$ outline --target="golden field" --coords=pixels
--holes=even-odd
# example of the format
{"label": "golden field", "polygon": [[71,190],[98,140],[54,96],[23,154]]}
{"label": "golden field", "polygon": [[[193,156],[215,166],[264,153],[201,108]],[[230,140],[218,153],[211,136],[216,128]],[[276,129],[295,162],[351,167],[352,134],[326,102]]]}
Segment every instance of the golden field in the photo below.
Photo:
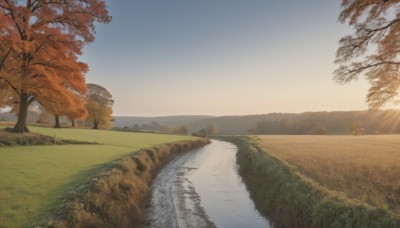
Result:
{"label": "golden field", "polygon": [[396,214],[400,215],[400,135],[372,135],[370,136],[259,136],[261,146],[272,155],[285,162],[298,173],[302,175],[328,190],[332,190],[351,199],[367,203],[374,206],[383,207],[393,211]]}

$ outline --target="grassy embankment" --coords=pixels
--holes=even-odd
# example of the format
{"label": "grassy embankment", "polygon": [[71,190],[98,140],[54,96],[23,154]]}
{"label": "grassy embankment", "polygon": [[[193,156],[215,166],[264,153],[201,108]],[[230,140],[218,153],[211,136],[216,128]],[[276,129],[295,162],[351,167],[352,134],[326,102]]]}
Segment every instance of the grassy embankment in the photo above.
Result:
{"label": "grassy embankment", "polygon": [[258,208],[273,222],[276,227],[400,227],[399,198],[400,183],[398,179],[400,172],[400,136],[262,136],[261,139],[231,139],[239,146],[238,161],[240,165],[240,172],[252,194]]}
{"label": "grassy embankment", "polygon": [[99,130],[73,129],[58,129],[35,127],[31,127],[32,131],[57,138],[72,139],[81,141],[98,142],[100,145],[57,145],[0,147],[0,227],[23,227],[32,226],[48,219],[48,214],[65,210],[65,204],[66,198],[80,190],[78,187],[88,182],[88,178],[98,172],[101,167],[106,163],[135,153],[142,148],[147,148],[162,144],[186,140],[193,140],[192,137],[152,134],[130,133]]}

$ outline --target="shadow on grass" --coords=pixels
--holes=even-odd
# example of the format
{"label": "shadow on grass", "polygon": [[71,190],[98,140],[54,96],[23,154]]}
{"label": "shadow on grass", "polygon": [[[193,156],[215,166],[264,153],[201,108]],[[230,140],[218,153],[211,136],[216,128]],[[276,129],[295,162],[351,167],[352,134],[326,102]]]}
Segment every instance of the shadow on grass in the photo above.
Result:
{"label": "shadow on grass", "polygon": [[[67,183],[57,187],[51,194],[55,197],[51,197],[50,199],[43,203],[43,206],[37,210],[36,214],[32,220],[26,222],[29,227],[42,226],[48,227],[52,227],[52,221],[59,219],[55,216],[65,215],[66,216],[68,212],[68,203],[88,189],[90,184],[90,179],[98,175],[103,170],[108,170],[112,166],[119,160],[122,158],[118,158],[108,162],[104,164],[95,165],[70,177]],[[138,152],[136,151],[124,156],[124,158],[133,155]]]}

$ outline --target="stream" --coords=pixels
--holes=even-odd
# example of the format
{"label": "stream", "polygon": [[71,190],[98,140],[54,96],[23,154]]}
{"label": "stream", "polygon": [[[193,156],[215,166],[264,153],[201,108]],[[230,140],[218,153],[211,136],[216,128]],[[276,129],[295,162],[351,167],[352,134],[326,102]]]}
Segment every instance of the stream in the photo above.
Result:
{"label": "stream", "polygon": [[236,157],[237,147],[230,143],[216,140],[212,140],[212,143],[201,148],[179,156],[162,169],[152,183],[151,192],[151,204],[146,213],[146,226],[154,228],[193,228],[210,227],[233,228],[270,227],[269,222],[257,212],[246,188],[237,172]]}

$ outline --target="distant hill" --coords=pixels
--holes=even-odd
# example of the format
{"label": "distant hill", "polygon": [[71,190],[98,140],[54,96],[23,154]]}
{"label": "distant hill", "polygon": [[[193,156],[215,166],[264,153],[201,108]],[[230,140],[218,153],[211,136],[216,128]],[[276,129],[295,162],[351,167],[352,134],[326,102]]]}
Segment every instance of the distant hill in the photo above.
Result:
{"label": "distant hill", "polygon": [[0,113],[0,121],[16,121],[16,116],[13,114],[9,112],[3,112],[5,113]]}
{"label": "distant hill", "polygon": [[323,112],[308,112],[296,114],[294,113],[273,113],[258,115],[234,116],[222,116],[218,117],[208,116],[181,116],[159,117],[114,117],[115,121],[112,127],[131,127],[135,124],[141,125],[156,122],[171,127],[186,126],[190,133],[206,127],[209,124],[214,124],[219,130],[219,134],[246,134],[250,133],[255,134],[349,134],[348,130],[353,121],[362,121],[365,134],[395,134],[400,133],[400,110],[379,110],[377,111],[345,111]]}
{"label": "distant hill", "polygon": [[[348,130],[351,124],[355,121],[362,121],[365,134],[400,134],[400,110],[379,110],[377,111],[345,111],[323,112],[285,113],[273,113],[258,115],[232,116],[220,116],[220,117],[200,115],[195,115],[155,117],[139,117],[117,116],[114,117],[113,127],[123,128],[125,127],[132,128],[135,124],[144,127],[150,128],[154,131],[161,131],[168,128],[178,128],[183,125],[188,129],[189,133],[196,132],[210,124],[214,124],[218,129],[220,134],[230,134],[235,135],[250,134],[349,134]],[[16,121],[15,114],[8,113],[0,113],[0,121]],[[38,114],[31,111],[28,115],[28,122],[35,123],[39,118]]]}
{"label": "distant hill", "polygon": [[114,127],[131,127],[135,124],[141,125],[145,124],[149,124],[153,122],[156,122],[165,125],[173,127],[175,126],[177,127],[199,120],[205,120],[214,117],[210,116],[183,115],[181,116],[176,116],[154,117],[142,117],[120,116],[114,116],[113,128]]}

